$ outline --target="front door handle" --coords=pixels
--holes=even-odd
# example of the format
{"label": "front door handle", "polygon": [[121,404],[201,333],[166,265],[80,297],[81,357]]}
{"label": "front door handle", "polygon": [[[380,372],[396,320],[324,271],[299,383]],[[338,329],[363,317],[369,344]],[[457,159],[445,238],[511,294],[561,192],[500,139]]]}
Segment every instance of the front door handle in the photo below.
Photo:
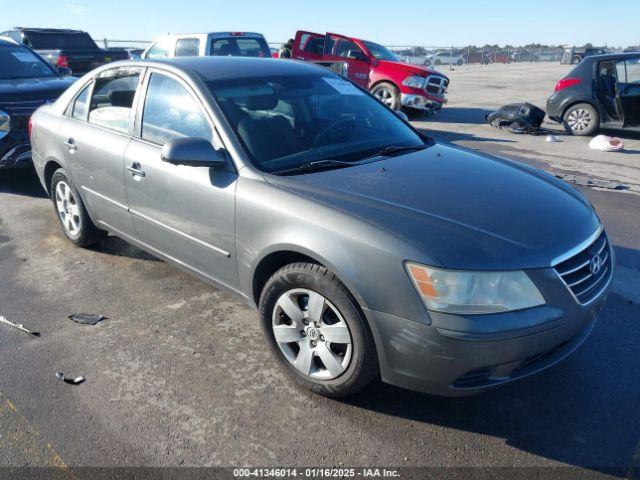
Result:
{"label": "front door handle", "polygon": [[129,172],[134,176],[143,177],[147,176],[146,175],[140,164],[141,163],[135,162],[130,166],[126,167]]}
{"label": "front door handle", "polygon": [[68,139],[68,140],[64,142],[64,145],[71,151],[77,151],[77,147],[75,144],[73,139],[71,138]]}

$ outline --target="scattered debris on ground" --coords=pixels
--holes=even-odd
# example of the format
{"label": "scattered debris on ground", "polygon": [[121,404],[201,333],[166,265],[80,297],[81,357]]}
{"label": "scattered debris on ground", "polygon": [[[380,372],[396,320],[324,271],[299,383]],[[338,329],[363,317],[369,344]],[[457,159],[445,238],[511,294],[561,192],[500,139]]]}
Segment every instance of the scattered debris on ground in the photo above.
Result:
{"label": "scattered debris on ground", "polygon": [[616,137],[611,137],[604,135],[598,135],[592,139],[589,144],[589,147],[594,150],[598,150],[608,152],[613,152],[622,150],[624,147],[624,142],[620,138]]}
{"label": "scattered debris on ground", "polygon": [[588,187],[608,189],[611,190],[628,190],[630,187],[621,183],[607,180],[597,179],[569,174],[556,174],[555,176],[567,182],[574,184]]}
{"label": "scattered debris on ground", "polygon": [[492,126],[506,130],[512,133],[525,134],[538,134],[542,133],[541,126],[546,114],[543,110],[530,103],[516,103],[505,105],[486,116],[486,121]]}
{"label": "scattered debris on ground", "polygon": [[85,380],[84,376],[66,377],[63,372],[56,372],[55,375],[58,379],[68,384],[74,385],[78,385],[84,382]]}
{"label": "scattered debris on ground", "polygon": [[559,137],[557,135],[553,135],[551,134],[546,136],[545,141],[548,143],[556,143],[561,141]]}
{"label": "scattered debris on ground", "polygon": [[87,325],[94,325],[109,318],[105,316],[100,314],[71,314],[68,318],[77,323]]}
{"label": "scattered debris on ground", "polygon": [[27,328],[22,324],[17,324],[12,322],[8,320],[3,316],[0,316],[0,322],[22,331],[33,336],[39,337],[41,333],[34,331],[30,330]]}

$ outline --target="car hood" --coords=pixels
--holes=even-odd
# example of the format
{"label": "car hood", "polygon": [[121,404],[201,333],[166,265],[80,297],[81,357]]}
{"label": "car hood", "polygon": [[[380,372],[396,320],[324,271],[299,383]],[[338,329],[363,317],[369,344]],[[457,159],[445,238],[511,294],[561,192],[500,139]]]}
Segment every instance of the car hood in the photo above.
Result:
{"label": "car hood", "polygon": [[378,60],[379,65],[385,67],[403,71],[410,75],[414,74],[423,76],[436,75],[443,77],[448,78],[440,72],[427,67],[414,65],[402,62],[398,62],[383,60]]}
{"label": "car hood", "polygon": [[12,102],[42,100],[55,100],[65,90],[75,82],[76,78],[66,77],[53,77],[51,78],[13,79],[8,80],[0,79],[0,104],[7,102]]}
{"label": "car hood", "polygon": [[586,199],[570,186],[543,172],[515,162],[471,152],[460,148],[437,144],[424,150],[352,167],[292,176],[269,176],[269,181],[281,187],[305,196],[377,226],[417,247],[441,266],[458,269],[516,269],[549,267],[554,259],[578,245],[594,233],[600,226],[599,219]]}

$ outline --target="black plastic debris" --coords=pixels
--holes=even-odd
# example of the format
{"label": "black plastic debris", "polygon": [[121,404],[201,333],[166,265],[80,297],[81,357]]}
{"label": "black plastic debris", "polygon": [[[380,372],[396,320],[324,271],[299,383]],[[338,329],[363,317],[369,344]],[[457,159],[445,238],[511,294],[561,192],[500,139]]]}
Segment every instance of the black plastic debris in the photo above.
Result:
{"label": "black plastic debris", "polygon": [[506,105],[486,116],[486,122],[495,127],[504,129],[512,133],[527,134],[538,134],[543,132],[540,128],[545,117],[546,113],[541,109],[530,103],[516,103]]}
{"label": "black plastic debris", "polygon": [[74,385],[78,385],[84,382],[85,378],[82,376],[70,377],[66,377],[63,372],[56,372],[55,375],[59,380],[63,381],[68,384]]}
{"label": "black plastic debris", "polygon": [[14,328],[22,331],[28,334],[33,336],[40,337],[40,333],[35,331],[32,331],[27,328],[22,324],[20,324],[14,323],[8,320],[3,316],[0,316],[0,323],[3,323]]}
{"label": "black plastic debris", "polygon": [[94,325],[102,321],[107,319],[107,317],[103,315],[99,314],[71,314],[68,318],[77,323],[81,324],[90,325]]}

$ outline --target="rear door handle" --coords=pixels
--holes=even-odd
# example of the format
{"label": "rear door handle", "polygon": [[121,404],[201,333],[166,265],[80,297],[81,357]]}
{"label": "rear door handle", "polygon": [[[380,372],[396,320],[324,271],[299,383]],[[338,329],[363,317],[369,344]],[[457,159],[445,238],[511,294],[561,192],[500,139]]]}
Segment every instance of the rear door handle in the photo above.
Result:
{"label": "rear door handle", "polygon": [[75,144],[73,139],[71,138],[68,139],[68,140],[64,142],[64,145],[71,151],[77,151],[77,147]]}
{"label": "rear door handle", "polygon": [[131,166],[126,166],[127,170],[134,176],[143,177],[147,176],[144,170],[142,170],[141,166],[138,162],[134,162]]}

